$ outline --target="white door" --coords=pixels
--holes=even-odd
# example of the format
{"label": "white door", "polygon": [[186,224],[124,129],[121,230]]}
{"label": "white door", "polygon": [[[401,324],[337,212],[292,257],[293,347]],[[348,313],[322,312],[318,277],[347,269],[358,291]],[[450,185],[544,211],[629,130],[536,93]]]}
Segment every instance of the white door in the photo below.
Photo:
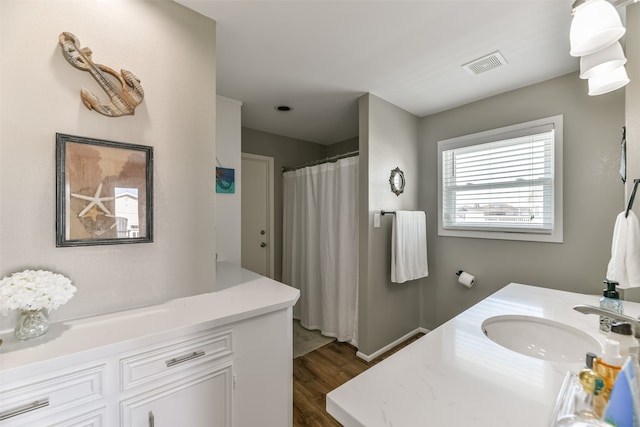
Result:
{"label": "white door", "polygon": [[262,275],[273,278],[273,183],[274,178],[273,163],[273,158],[264,156],[242,153],[241,174],[242,185],[241,198],[241,263],[242,267]]}

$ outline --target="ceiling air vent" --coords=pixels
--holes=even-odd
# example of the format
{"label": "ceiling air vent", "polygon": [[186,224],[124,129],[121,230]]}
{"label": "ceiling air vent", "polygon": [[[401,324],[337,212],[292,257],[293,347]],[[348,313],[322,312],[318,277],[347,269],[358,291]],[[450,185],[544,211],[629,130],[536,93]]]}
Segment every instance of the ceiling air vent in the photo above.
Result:
{"label": "ceiling air vent", "polygon": [[506,60],[498,50],[485,56],[474,60],[461,66],[470,74],[473,75],[478,75],[485,72],[499,67],[508,64]]}

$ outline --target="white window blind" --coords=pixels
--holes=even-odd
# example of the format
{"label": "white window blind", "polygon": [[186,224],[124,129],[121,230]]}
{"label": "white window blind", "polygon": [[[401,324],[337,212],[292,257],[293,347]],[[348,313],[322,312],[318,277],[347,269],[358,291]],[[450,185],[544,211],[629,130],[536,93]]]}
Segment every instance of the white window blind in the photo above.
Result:
{"label": "white window blind", "polygon": [[556,130],[553,122],[541,123],[538,121],[512,127],[506,132],[495,132],[489,135],[473,135],[468,137],[439,142],[441,226],[442,230],[451,230],[535,234],[550,235],[554,233],[557,215],[555,210],[556,170]]}

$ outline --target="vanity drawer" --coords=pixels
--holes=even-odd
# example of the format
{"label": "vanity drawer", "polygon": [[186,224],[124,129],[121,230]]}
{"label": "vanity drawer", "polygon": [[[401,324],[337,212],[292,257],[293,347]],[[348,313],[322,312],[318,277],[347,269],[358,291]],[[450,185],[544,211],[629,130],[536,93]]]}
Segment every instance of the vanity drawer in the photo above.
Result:
{"label": "vanity drawer", "polygon": [[170,374],[202,363],[221,359],[232,354],[232,330],[207,331],[187,336],[162,345],[149,348],[145,351],[120,359],[121,385],[121,391],[125,391],[137,386],[144,384]]}
{"label": "vanity drawer", "polygon": [[89,368],[46,377],[38,380],[25,383],[3,384],[0,388],[0,425],[7,426],[38,425],[37,420],[47,417],[60,410],[80,406],[101,399],[105,393],[105,376],[106,364],[101,364]]}

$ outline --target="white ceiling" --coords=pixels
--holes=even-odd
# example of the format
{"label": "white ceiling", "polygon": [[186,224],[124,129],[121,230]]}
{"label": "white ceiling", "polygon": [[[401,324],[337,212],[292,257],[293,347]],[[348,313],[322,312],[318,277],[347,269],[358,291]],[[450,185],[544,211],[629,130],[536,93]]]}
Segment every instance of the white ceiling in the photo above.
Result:
{"label": "white ceiling", "polygon": [[[242,126],[322,144],[339,142],[358,135],[357,98],[368,92],[421,117],[578,70],[579,61],[569,55],[569,32],[572,0],[424,0],[420,1],[384,0],[327,0],[251,1],[175,0],[217,22],[217,94],[242,101]],[[469,75],[460,65],[499,50],[509,64],[475,76]],[[274,107],[282,104],[290,105],[294,110],[286,113],[276,111]]]}

